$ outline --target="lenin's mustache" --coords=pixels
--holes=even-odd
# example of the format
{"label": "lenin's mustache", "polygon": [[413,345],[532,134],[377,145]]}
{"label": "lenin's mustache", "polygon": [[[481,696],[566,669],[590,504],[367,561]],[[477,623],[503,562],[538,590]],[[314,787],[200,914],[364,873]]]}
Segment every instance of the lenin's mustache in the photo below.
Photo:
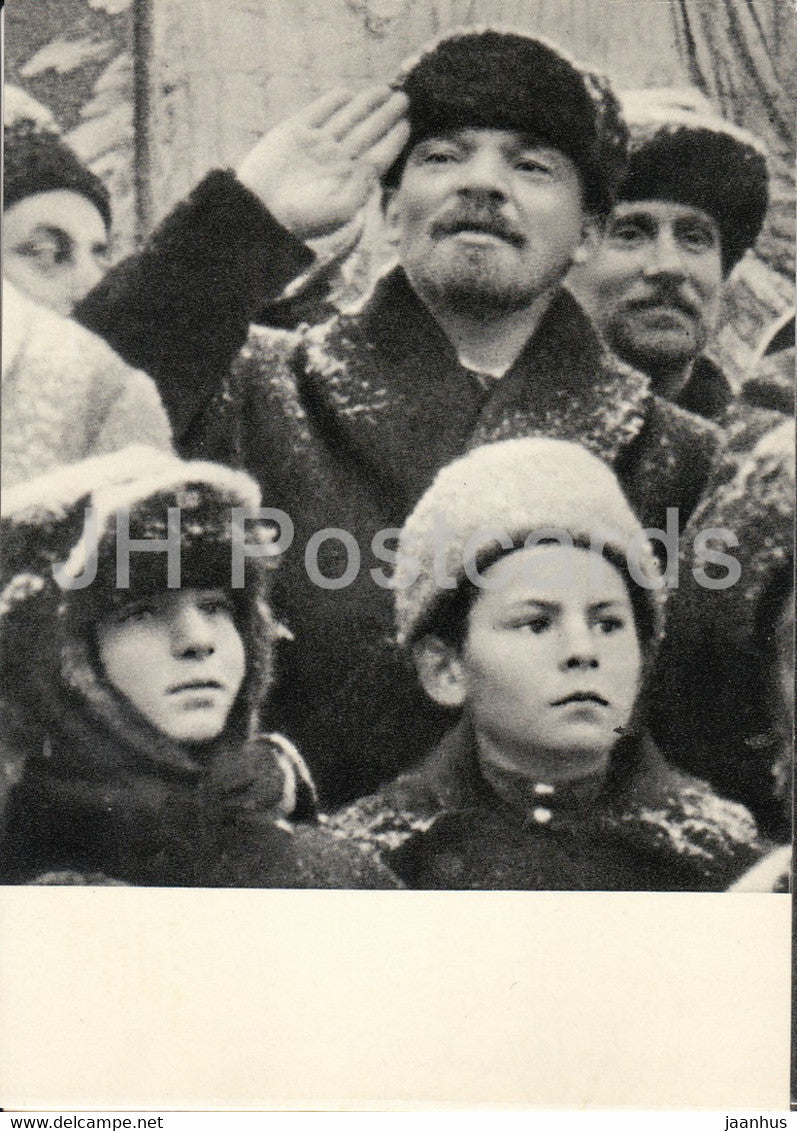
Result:
{"label": "lenin's mustache", "polygon": [[525,236],[507,220],[500,210],[500,206],[483,203],[467,203],[463,202],[452,206],[440,215],[430,228],[431,236],[449,235],[464,231],[472,231],[483,232],[502,239],[516,247],[522,247],[526,242]]}

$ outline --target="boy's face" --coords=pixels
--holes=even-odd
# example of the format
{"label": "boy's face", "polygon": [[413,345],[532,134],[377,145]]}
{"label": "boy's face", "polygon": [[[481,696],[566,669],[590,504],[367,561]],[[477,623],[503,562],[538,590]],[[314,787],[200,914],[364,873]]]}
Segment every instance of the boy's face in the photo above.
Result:
{"label": "boy's face", "polygon": [[233,618],[232,604],[224,590],[185,589],[160,592],[153,597],[130,602],[100,624],[97,637],[100,661],[108,680],[154,728],[175,741],[189,743],[209,742],[220,735],[243,682],[246,666],[244,645]]}
{"label": "boy's face", "polygon": [[606,559],[585,549],[545,545],[509,553],[482,574],[492,588],[480,592],[469,614],[468,632],[462,651],[451,655],[447,678],[460,682],[461,700],[471,718],[482,755],[497,763],[552,782],[578,777],[604,764],[621,728],[628,724],[638,689],[641,670],[641,656],[630,599],[622,576]]}

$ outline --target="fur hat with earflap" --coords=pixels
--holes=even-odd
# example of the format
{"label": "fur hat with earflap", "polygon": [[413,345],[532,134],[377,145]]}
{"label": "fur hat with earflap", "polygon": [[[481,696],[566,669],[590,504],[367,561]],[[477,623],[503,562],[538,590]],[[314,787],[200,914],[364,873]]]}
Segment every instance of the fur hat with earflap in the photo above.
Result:
{"label": "fur hat with earflap", "polygon": [[[273,530],[252,520],[246,524],[246,543],[260,542],[264,553],[245,558],[245,585],[232,585],[232,508],[258,508],[260,491],[246,474],[206,462],[187,462],[154,449],[133,447],[44,475],[7,492],[3,501],[0,571],[0,693],[9,747],[28,762],[27,777],[37,783],[38,794],[79,792],[85,809],[109,815],[112,822],[162,821],[168,800],[199,793],[218,816],[231,807],[299,818],[315,813],[315,793],[304,762],[286,739],[260,734],[259,712],[272,678],[274,643],[280,632],[268,604],[269,575],[276,563]],[[183,587],[226,590],[230,597],[235,624],[244,646],[247,670],[221,736],[200,746],[178,743],[156,729],[109,683],[98,657],[96,630],[101,620],[123,604],[168,588],[168,553],[142,551],[147,542],[165,541],[177,510],[181,583]],[[129,587],[117,585],[117,518],[125,513],[130,540]]]}

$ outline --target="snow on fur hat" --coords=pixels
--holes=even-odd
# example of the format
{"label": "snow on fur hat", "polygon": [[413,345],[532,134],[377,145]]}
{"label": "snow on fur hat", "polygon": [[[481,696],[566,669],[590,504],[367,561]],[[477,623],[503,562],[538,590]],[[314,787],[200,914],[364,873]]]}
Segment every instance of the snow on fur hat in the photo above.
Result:
{"label": "snow on fur hat", "polygon": [[[567,533],[575,545],[599,545],[603,554],[633,573],[629,593],[636,611],[640,633],[655,638],[660,630],[659,600],[663,581],[654,553],[611,468],[579,444],[551,438],[514,438],[478,447],[442,469],[407,519],[400,534],[399,553],[419,566],[415,577],[397,573],[395,603],[399,643],[405,647],[423,635],[439,605],[453,590],[439,587],[438,576],[453,578],[458,585],[465,580],[472,563],[480,571],[504,552],[497,534],[509,539],[514,548],[522,547],[530,535],[542,539],[553,530]],[[439,574],[442,563],[434,559],[443,550],[444,574]]]}
{"label": "snow on fur hat", "polygon": [[102,216],[106,229],[111,227],[110,196],[104,184],[55,133],[30,118],[21,118],[4,127],[3,208],[7,209],[24,198],[43,192],[60,189],[76,192],[90,201]]}
{"label": "snow on fur hat", "polygon": [[632,134],[628,169],[617,195],[622,201],[667,200],[702,209],[716,221],[721,235],[723,269],[727,273],[757,240],[769,205],[767,150],[753,135],[716,114],[707,99],[697,92],[687,91],[680,100],[667,91],[651,90],[625,93],[622,97],[623,114]]}
{"label": "snow on fur hat", "polygon": [[625,165],[628,136],[608,81],[581,68],[553,44],[520,33],[487,28],[462,29],[436,41],[405,63],[393,85],[409,97],[410,140],[384,179],[386,186],[397,185],[407,157],[415,143],[435,132],[467,127],[518,130],[567,155],[577,165],[583,181],[586,210],[599,213],[608,212]]}
{"label": "snow on fur hat", "polygon": [[[232,594],[237,624],[247,652],[247,670],[243,693],[234,711],[236,731],[257,731],[257,710],[271,681],[273,642],[280,633],[267,604],[267,573],[276,563],[276,556],[268,551],[274,531],[250,522],[246,531],[247,542],[264,542],[266,554],[246,558],[245,586],[233,588],[231,570],[232,507],[257,508],[260,504],[259,488],[247,474],[203,461],[184,462],[171,454],[139,445],[60,468],[5,492],[0,529],[0,631],[4,643],[3,685],[14,685],[15,648],[30,637],[31,663],[37,663],[42,642],[32,638],[48,634],[47,650],[55,655],[53,675],[90,702],[96,713],[114,714],[95,664],[90,629],[106,613],[134,598],[167,588],[167,553],[130,551],[130,588],[119,588],[116,573],[117,514],[128,512],[130,539],[166,539],[169,507],[179,508],[181,585],[188,587],[225,588]],[[80,578],[96,544],[98,548],[96,576],[87,586],[71,588],[62,579]]]}

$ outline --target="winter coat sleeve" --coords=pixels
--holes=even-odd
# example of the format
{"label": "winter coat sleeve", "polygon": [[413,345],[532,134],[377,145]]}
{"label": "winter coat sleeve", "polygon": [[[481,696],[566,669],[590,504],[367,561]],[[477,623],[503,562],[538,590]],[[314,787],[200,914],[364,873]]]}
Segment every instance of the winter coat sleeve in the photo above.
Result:
{"label": "winter coat sleeve", "polygon": [[91,446],[91,455],[98,455],[119,450],[127,446],[134,437],[137,443],[147,444],[162,450],[169,450],[171,446],[171,429],[157,390],[152,380],[143,373],[131,371],[118,397],[112,402],[98,429]]}
{"label": "winter coat sleeve", "polygon": [[75,310],[75,318],[107,341],[129,364],[152,375],[167,409],[178,448],[191,423],[217,389],[246,338],[249,324],[257,311],[312,262],[312,253],[274,220],[257,198],[236,180],[231,171],[218,170],[207,175],[185,201],[176,207],[154,232],[144,249],[115,266]]}
{"label": "winter coat sleeve", "polygon": [[[678,530],[682,530],[707,490],[714,461],[720,444],[721,434],[717,426],[654,395],[643,431],[621,457],[616,467],[630,502],[646,525],[657,525],[667,519],[666,509],[677,509]],[[652,500],[657,500],[657,505],[651,508]]]}

